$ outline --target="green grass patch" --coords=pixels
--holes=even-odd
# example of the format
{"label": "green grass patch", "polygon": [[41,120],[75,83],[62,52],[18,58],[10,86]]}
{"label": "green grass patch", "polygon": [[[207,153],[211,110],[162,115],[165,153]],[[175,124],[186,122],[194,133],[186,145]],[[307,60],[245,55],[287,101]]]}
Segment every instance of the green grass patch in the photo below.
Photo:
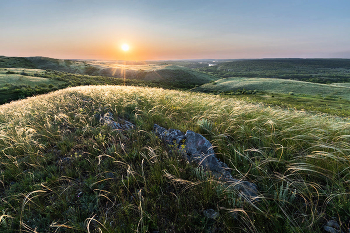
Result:
{"label": "green grass patch", "polygon": [[227,92],[239,90],[244,90],[249,91],[255,90],[261,92],[273,93],[306,95],[310,96],[333,97],[338,98],[340,97],[344,99],[350,100],[350,90],[348,87],[314,83],[292,80],[288,80],[268,78],[244,78],[233,78],[221,79],[213,83],[205,84],[195,89],[196,90],[207,92]]}
{"label": "green grass patch", "polygon": [[63,87],[64,82],[56,80],[40,77],[36,77],[42,75],[45,71],[38,69],[9,68],[0,68],[0,104],[23,98],[37,94],[41,94],[56,90]]}
{"label": "green grass patch", "polygon": [[218,60],[215,64],[215,66],[208,66],[208,63],[203,64],[195,68],[197,70],[202,72],[209,73],[219,78],[238,77],[249,77],[289,79],[318,83],[330,84],[335,82],[340,83],[349,82],[350,78],[350,59],[248,59],[244,60],[231,60],[222,61]]}
{"label": "green grass patch", "polygon": [[[2,232],[26,231],[97,232],[129,232],[133,231],[190,232],[320,232],[326,220],[336,217],[344,230],[348,228],[350,204],[347,197],[350,190],[348,181],[349,173],[350,124],[346,119],[316,115],[294,110],[284,110],[240,100],[200,93],[194,93],[156,88],[121,86],[90,86],[70,88],[0,106],[0,156],[1,190],[0,209],[3,215],[0,227]],[[238,193],[223,186],[220,181],[205,177],[202,171],[182,159],[176,152],[170,153],[151,131],[154,123],[184,131],[188,129],[203,133],[212,143],[219,158],[230,166],[233,177],[256,183],[262,199],[255,203],[243,200]],[[108,111],[137,125],[135,130],[121,132],[100,124],[95,115]],[[220,214],[217,219],[209,219],[203,214],[206,209],[213,209]]]}
{"label": "green grass patch", "polygon": [[[297,95],[283,94],[259,93],[254,95],[235,95],[234,97],[250,102],[255,103],[261,103],[272,106],[276,106],[287,109],[295,109],[303,111],[311,112],[315,114],[319,113],[323,113],[335,116],[344,117],[350,117],[350,101],[340,98],[335,97],[331,97],[309,96]],[[226,97],[232,97],[231,95]]]}

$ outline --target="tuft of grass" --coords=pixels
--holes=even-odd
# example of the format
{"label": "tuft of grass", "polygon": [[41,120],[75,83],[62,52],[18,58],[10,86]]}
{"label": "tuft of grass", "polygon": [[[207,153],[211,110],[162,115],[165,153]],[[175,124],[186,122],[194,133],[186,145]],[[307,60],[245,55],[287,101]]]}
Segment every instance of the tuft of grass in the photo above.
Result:
{"label": "tuft of grass", "polygon": [[[1,231],[76,232],[80,231],[101,232],[150,232],[154,231],[199,232],[320,232],[326,220],[335,217],[345,230],[348,226],[350,204],[348,200],[349,188],[349,174],[350,126],[349,121],[343,118],[312,114],[294,110],[284,110],[230,98],[224,98],[207,94],[142,87],[118,86],[85,86],[66,89],[0,106],[0,210],[2,214],[0,224]],[[219,181],[182,159],[176,151],[170,152],[151,131],[154,123],[168,128],[210,132],[210,139],[219,158],[229,166],[234,177],[256,183],[260,194],[260,201],[255,203],[242,199],[235,189],[228,188]],[[135,123],[136,128],[130,131],[115,130],[100,124],[96,116],[111,111],[115,117],[120,117]],[[220,215],[212,220],[203,213],[210,208]]]}

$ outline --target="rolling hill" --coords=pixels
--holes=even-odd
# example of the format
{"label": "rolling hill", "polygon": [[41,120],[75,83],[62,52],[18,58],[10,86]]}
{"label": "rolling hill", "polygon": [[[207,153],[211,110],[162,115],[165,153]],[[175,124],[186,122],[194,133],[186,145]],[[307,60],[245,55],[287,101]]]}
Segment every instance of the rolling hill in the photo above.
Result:
{"label": "rolling hill", "polygon": [[[349,172],[350,125],[348,120],[337,117],[328,117],[292,110],[285,110],[207,94],[142,87],[120,86],[82,86],[62,90],[6,104],[0,106],[0,165],[1,179],[0,198],[1,221],[0,228],[2,232],[26,231],[51,232],[127,232],[131,231],[194,232],[321,232],[327,221],[333,219],[341,224],[343,230],[347,230],[350,205],[348,197],[350,189],[348,180]],[[176,150],[166,147],[152,131],[154,124],[183,131],[190,130],[201,133],[211,142],[218,157],[227,164],[233,177],[255,183],[259,193],[259,201],[253,202],[244,198],[234,189],[228,188],[210,174],[185,161]],[[115,118],[131,121],[136,127],[131,130],[115,130],[102,123],[98,118],[106,113],[112,113]]]}
{"label": "rolling hill", "polygon": [[195,89],[196,90],[207,92],[219,92],[217,91],[227,92],[241,90],[255,90],[260,92],[275,93],[293,94],[315,96],[328,97],[326,96],[340,97],[345,99],[350,100],[350,91],[349,87],[345,87],[344,84],[331,85],[314,83],[301,81],[291,80],[278,79],[274,78],[240,78],[227,78],[218,80],[215,82],[208,83],[201,86]]}

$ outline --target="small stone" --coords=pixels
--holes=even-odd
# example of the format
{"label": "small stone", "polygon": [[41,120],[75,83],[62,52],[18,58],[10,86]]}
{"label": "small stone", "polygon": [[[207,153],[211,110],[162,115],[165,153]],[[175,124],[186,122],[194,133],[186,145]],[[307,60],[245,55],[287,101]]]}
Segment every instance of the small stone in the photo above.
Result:
{"label": "small stone", "polygon": [[333,228],[334,227],[324,226],[324,230],[327,232],[332,233],[340,233],[340,231]]}
{"label": "small stone", "polygon": [[106,173],[105,177],[106,175],[106,178],[114,179],[115,177],[114,173],[110,172]]}
{"label": "small stone", "polygon": [[339,233],[341,232],[340,225],[334,220],[329,220],[324,227],[324,229],[326,232],[333,233]]}
{"label": "small stone", "polygon": [[107,113],[100,117],[100,122],[101,124],[105,124],[109,126],[114,129],[121,130],[129,130],[134,128],[135,126],[134,124],[128,121],[121,118],[118,118],[118,122],[114,121],[113,115],[111,112],[107,112]]}
{"label": "small stone", "polygon": [[340,229],[340,227],[338,223],[334,220],[329,220],[331,221],[328,221],[326,225],[330,227],[336,228]]}
{"label": "small stone", "polygon": [[208,210],[204,210],[203,213],[205,217],[212,219],[216,219],[219,215],[220,214],[212,209],[206,209]]}

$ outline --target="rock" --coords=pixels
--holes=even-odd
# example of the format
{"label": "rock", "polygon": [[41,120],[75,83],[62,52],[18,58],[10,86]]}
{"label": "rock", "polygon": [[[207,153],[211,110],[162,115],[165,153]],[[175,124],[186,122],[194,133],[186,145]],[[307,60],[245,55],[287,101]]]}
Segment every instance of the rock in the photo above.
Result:
{"label": "rock", "polygon": [[235,179],[232,176],[227,165],[219,160],[216,156],[212,145],[205,137],[190,130],[187,130],[186,135],[179,130],[173,129],[168,130],[156,124],[155,123],[154,128],[155,134],[165,143],[171,148],[177,148],[180,152],[188,161],[196,163],[206,171],[210,171],[214,177],[221,180],[226,182],[229,186],[239,191],[240,191],[241,195],[245,196],[251,199],[255,199],[257,196],[257,190],[256,185],[247,181],[243,181]]}
{"label": "rock", "polygon": [[203,213],[205,217],[212,219],[216,219],[219,215],[220,214],[212,209],[206,209],[208,210],[204,210]]}
{"label": "rock", "polygon": [[100,122],[101,124],[105,124],[109,126],[114,129],[121,130],[129,130],[134,128],[135,126],[134,124],[121,118],[118,118],[118,122],[114,121],[113,114],[110,112],[108,112],[102,116],[100,116]]}
{"label": "rock", "polygon": [[324,229],[326,232],[333,233],[340,233],[341,231],[340,225],[334,220],[329,220],[324,227]]}
{"label": "rock", "polygon": [[206,138],[201,135],[189,130],[185,133],[186,138],[185,145],[186,152],[189,157],[191,162],[195,162],[206,170],[217,172],[221,171],[223,165],[219,163],[219,162],[215,156],[215,153],[212,147],[212,145]]}
{"label": "rock", "polygon": [[334,227],[324,226],[324,230],[327,232],[332,233],[340,233],[340,231],[333,228]]}
{"label": "rock", "polygon": [[109,172],[105,174],[105,177],[110,179],[114,179],[115,177],[114,173],[110,172]]}
{"label": "rock", "polygon": [[153,129],[156,135],[164,142],[169,145],[170,145],[174,146],[178,148],[182,145],[183,145],[185,137],[185,134],[179,130],[173,129],[166,130],[166,129],[156,124],[155,123]]}

